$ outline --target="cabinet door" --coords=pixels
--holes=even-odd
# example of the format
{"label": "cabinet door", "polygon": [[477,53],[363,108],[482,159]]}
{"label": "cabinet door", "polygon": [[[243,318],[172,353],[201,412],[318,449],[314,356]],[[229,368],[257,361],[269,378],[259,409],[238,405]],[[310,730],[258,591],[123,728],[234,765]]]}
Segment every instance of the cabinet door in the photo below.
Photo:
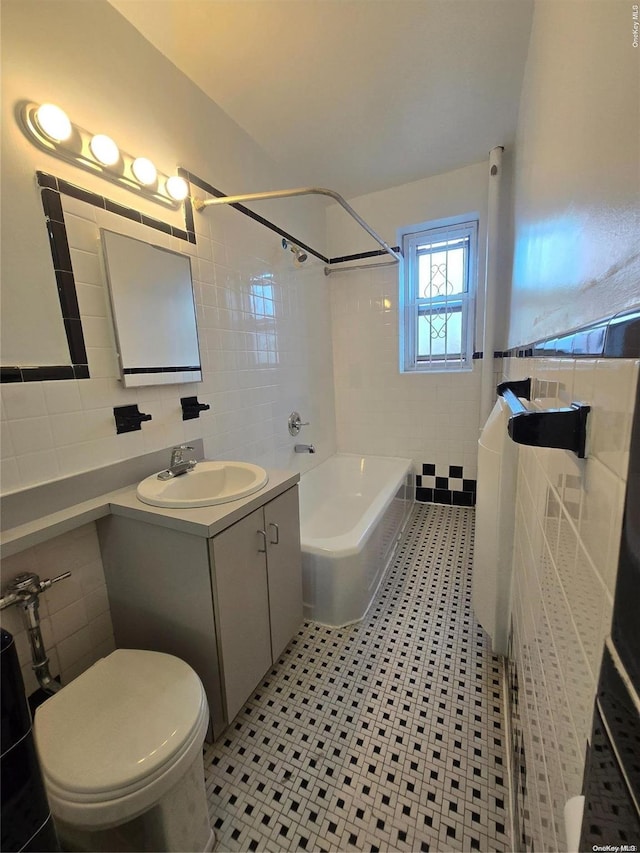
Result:
{"label": "cabinet door", "polygon": [[303,620],[299,511],[298,502],[298,490],[295,486],[264,506],[265,522],[268,541],[268,564],[269,604],[271,627],[271,642],[274,662],[276,661],[290,640],[298,630]]}
{"label": "cabinet door", "polygon": [[260,508],[212,539],[214,575],[214,601],[221,655],[222,677],[227,715],[227,722],[231,722],[271,664],[271,652],[266,565],[264,538],[259,531],[264,529],[263,512]]}

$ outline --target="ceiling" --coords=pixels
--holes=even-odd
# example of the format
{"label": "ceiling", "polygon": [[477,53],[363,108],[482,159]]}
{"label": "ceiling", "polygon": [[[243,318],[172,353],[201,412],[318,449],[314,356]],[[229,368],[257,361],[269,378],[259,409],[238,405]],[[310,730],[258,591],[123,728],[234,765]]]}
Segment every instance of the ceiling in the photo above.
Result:
{"label": "ceiling", "polygon": [[491,147],[513,143],[532,12],[532,0],[161,0],[110,0],[111,4],[289,172],[292,185],[326,186],[350,197],[438,174],[486,159]]}

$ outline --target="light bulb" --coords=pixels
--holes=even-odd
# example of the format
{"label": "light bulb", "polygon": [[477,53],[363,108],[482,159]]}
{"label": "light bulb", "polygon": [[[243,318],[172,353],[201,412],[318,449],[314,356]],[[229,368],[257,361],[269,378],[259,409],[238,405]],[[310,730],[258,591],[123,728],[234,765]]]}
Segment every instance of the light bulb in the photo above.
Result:
{"label": "light bulb", "polygon": [[157,170],[153,163],[148,158],[140,157],[135,159],[132,165],[132,171],[136,179],[142,184],[147,186],[154,184],[157,178]]}
{"label": "light bulb", "polygon": [[110,166],[118,162],[120,155],[119,149],[114,141],[109,137],[103,134],[99,134],[92,137],[90,144],[90,148],[93,155],[102,165]]}
{"label": "light bulb", "polygon": [[66,113],[60,108],[53,104],[46,103],[38,107],[35,114],[37,124],[42,132],[51,139],[57,142],[60,142],[69,138],[72,132],[72,125]]}
{"label": "light bulb", "polygon": [[181,177],[177,176],[173,176],[168,178],[165,185],[166,190],[169,196],[176,201],[182,201],[187,197],[189,190],[188,183]]}

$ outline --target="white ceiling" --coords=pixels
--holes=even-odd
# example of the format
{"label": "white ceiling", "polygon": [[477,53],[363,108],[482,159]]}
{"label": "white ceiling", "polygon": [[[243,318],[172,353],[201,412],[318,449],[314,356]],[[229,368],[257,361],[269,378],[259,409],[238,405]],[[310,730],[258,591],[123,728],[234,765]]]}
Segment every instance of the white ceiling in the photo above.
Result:
{"label": "white ceiling", "polygon": [[350,197],[452,170],[485,159],[493,146],[513,143],[532,12],[532,0],[109,0],[147,38],[278,161],[289,170],[292,185],[326,186]]}

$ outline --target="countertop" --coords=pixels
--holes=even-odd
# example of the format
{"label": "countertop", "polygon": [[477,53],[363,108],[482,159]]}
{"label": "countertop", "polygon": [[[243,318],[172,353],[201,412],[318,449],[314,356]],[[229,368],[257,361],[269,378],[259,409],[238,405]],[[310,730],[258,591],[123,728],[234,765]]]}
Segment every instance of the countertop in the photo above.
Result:
{"label": "countertop", "polygon": [[159,525],[206,538],[213,536],[295,485],[300,480],[300,474],[289,471],[267,469],[269,480],[262,489],[247,497],[214,506],[185,509],[174,509],[146,505],[137,498],[135,484],[77,503],[55,512],[3,531],[0,538],[3,556],[7,557],[54,537],[109,515],[118,515],[136,519],[150,524]]}

